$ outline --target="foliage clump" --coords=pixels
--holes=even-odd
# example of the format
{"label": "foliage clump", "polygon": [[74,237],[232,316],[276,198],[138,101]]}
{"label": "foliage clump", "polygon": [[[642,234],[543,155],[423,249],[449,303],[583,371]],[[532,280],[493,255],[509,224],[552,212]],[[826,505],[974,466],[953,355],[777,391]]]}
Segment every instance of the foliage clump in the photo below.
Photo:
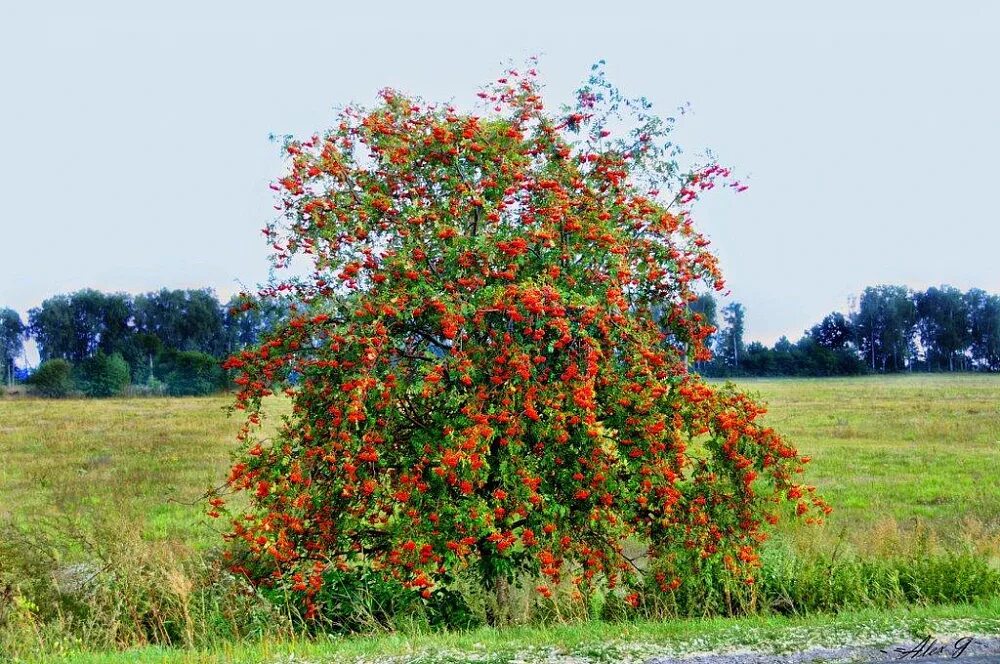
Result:
{"label": "foliage clump", "polygon": [[131,376],[129,365],[119,353],[108,355],[99,349],[93,356],[85,359],[76,366],[76,383],[79,388],[86,396],[95,397],[107,397],[120,395],[129,384]]}
{"label": "foliage clump", "polygon": [[[646,568],[657,571],[647,582],[667,593],[709,566],[753,584],[760,546],[785,502],[798,515],[817,520],[829,507],[797,478],[807,460],[761,421],[764,407],[732,387],[715,388],[688,371],[689,362],[711,356],[703,341],[713,331],[690,306],[701,287],[724,288],[716,260],[692,222],[690,207],[702,192],[718,185],[744,188],[715,162],[682,171],[668,136],[672,124],[651,114],[646,100],[629,100],[608,84],[599,69],[578,92],[575,106],[552,114],[543,107],[535,70],[509,72],[480,94],[486,110],[478,116],[385,90],[375,109],[346,108],[328,134],[286,144],[290,168],[277,184],[283,219],[265,229],[278,268],[301,256],[313,264],[311,277],[275,282],[263,295],[294,294],[302,306],[261,345],[233,356],[225,366],[239,371],[237,408],[247,412],[241,451],[228,479],[230,488],[250,494],[250,509],[234,519],[231,533],[257,562],[243,569],[258,582],[301,593],[312,616],[331,575],[371,570],[431,599],[461,572],[473,571],[485,587],[501,590],[520,573],[536,577],[543,596],[567,578],[580,586],[631,586]],[[292,411],[275,437],[259,435],[262,400],[277,391],[291,398]],[[645,565],[624,549],[626,541],[641,541],[656,565]],[[224,508],[221,495],[213,500],[214,515]]]}
{"label": "foliage clump", "polygon": [[154,374],[167,385],[167,393],[173,396],[201,396],[211,394],[225,388],[226,378],[218,360],[209,354],[196,351],[178,351],[170,349],[159,354]]}
{"label": "foliage clump", "polygon": [[74,386],[72,363],[59,358],[50,360],[41,363],[36,371],[32,373],[29,381],[34,387],[35,392],[45,397],[58,398],[68,396],[72,391]]}

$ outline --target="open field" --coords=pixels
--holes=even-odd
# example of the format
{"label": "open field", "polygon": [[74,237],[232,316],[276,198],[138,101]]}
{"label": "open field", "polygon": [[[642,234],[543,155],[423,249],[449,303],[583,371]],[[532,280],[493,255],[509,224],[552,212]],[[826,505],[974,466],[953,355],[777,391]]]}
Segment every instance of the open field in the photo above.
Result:
{"label": "open field", "polygon": [[[842,532],[860,547],[896,527],[910,529],[918,522],[946,539],[963,534],[996,535],[1000,521],[1000,377],[988,375],[919,375],[871,378],[748,380],[741,384],[769,402],[769,422],[814,459],[807,474],[837,509],[820,537],[831,540]],[[227,396],[205,398],[53,401],[26,399],[0,400],[0,514],[20,518],[57,514],[92,515],[103,512],[141,518],[145,537],[208,544],[216,540],[201,505],[189,505],[225,476],[239,418],[226,416]]]}
{"label": "open field", "polygon": [[807,481],[817,485],[837,510],[829,521],[824,538],[833,538],[841,531],[860,548],[875,547],[897,527],[910,531],[918,524],[944,539],[996,539],[1000,523],[1000,377],[991,375],[921,375],[832,379],[778,379],[741,381],[741,385],[769,403],[769,423],[814,459],[807,471]]}
{"label": "open field", "polygon": [[[483,630],[459,634],[426,634],[426,625],[374,638],[297,642],[257,605],[242,605],[239,595],[219,593],[208,563],[221,537],[198,497],[225,477],[239,419],[226,416],[229,397],[47,401],[21,398],[0,398],[0,520],[66,537],[72,545],[60,551],[45,574],[95,555],[120,574],[107,576],[104,601],[128,600],[112,606],[115,624],[87,627],[27,621],[27,631],[5,637],[0,628],[0,660],[5,643],[38,643],[19,652],[21,657],[47,659],[59,652],[72,661],[262,661],[293,651],[306,662],[424,652],[434,661],[461,661],[461,652],[477,651],[489,662],[522,655],[511,649],[601,654],[595,661],[664,654],[691,640],[691,649],[787,643],[806,629],[820,643],[848,633],[881,638],[939,630],[998,634],[1000,555],[1000,377],[981,375],[915,375],[877,378],[753,380],[741,384],[770,403],[769,422],[814,459],[807,474],[837,509],[822,529],[784,526],[772,548],[773,572],[760,592],[790,593],[806,615],[792,620],[766,613],[754,618],[619,624],[585,620],[553,627],[543,620],[506,633]],[[115,655],[87,654],[166,640],[189,648],[152,648]],[[4,593],[4,556],[20,550],[0,538],[0,594]],[[242,612],[247,631],[236,633],[219,617]],[[131,625],[129,615],[148,604],[153,609]],[[22,570],[30,569],[33,553],[14,560]],[[863,563],[848,562],[831,571],[847,552]],[[147,625],[158,610],[173,617]],[[276,419],[286,404],[277,401],[269,412]],[[924,565],[925,553],[943,553]],[[971,618],[959,628],[947,620]],[[810,611],[847,610],[837,616]]]}
{"label": "open field", "polygon": [[172,501],[192,502],[211,485],[218,484],[224,472],[227,451],[236,428],[222,410],[228,399],[218,398],[47,401],[30,399],[0,402],[0,452],[5,460],[0,472],[0,513],[18,519],[60,514],[75,515],[116,514],[143,518],[146,537],[158,539],[200,540],[206,536],[198,508]]}

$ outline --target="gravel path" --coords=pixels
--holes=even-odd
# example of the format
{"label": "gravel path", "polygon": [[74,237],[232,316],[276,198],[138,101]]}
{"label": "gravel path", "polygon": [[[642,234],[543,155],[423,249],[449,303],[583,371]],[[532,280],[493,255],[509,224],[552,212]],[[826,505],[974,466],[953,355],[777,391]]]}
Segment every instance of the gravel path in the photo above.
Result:
{"label": "gravel path", "polygon": [[[805,664],[819,663],[838,664],[858,663],[885,664],[891,662],[918,662],[922,664],[939,664],[956,661],[960,664],[1000,664],[1000,635],[941,635],[923,642],[918,639],[896,642],[888,646],[865,644],[831,647],[811,647],[800,650],[788,649],[787,643],[780,654],[745,649],[716,652],[694,652],[666,655],[657,654],[670,648],[647,643],[619,643],[607,648],[569,653],[553,648],[531,648],[499,654],[481,650],[461,653],[457,652],[415,653],[409,655],[359,660],[354,664],[457,664],[461,663],[502,664]],[[293,658],[277,660],[274,664],[317,664],[312,660]]]}
{"label": "gravel path", "polygon": [[958,662],[963,663],[1000,663],[1000,636],[962,636],[958,637],[940,637],[934,641],[898,643],[884,648],[869,646],[853,646],[834,648],[815,648],[799,652],[784,653],[780,655],[748,652],[721,654],[703,654],[680,657],[654,657],[647,660],[645,664],[766,664],[779,663],[802,664],[817,662],[864,662],[879,663],[899,661],[929,663]]}
{"label": "gravel path", "polygon": [[711,633],[661,641],[644,642],[622,634],[620,639],[610,638],[605,641],[582,641],[571,646],[519,646],[515,641],[507,644],[466,643],[459,649],[415,649],[409,653],[346,659],[316,657],[309,658],[293,655],[268,660],[270,664],[330,664],[349,661],[354,664],[783,664],[827,663],[832,664],[887,664],[891,662],[982,664],[1000,664],[1000,620],[942,619],[926,622],[894,625],[855,623],[848,625],[790,626],[776,630],[738,626],[727,633]]}

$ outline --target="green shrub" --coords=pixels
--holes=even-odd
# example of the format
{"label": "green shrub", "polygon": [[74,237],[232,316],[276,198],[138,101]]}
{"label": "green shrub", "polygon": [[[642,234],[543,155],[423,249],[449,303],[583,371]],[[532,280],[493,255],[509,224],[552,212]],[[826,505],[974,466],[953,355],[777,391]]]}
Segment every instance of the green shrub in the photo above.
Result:
{"label": "green shrub", "polygon": [[218,359],[208,354],[196,351],[184,351],[166,350],[158,356],[154,373],[157,378],[166,384],[167,393],[173,396],[194,396],[211,394],[225,388],[225,375]]}
{"label": "green shrub", "polygon": [[76,384],[79,390],[89,397],[106,397],[120,395],[130,383],[130,367],[120,354],[116,353],[109,355],[99,350],[96,354],[80,363],[76,368]]}
{"label": "green shrub", "polygon": [[73,389],[72,371],[73,367],[69,362],[63,359],[52,359],[42,363],[29,379],[29,383],[34,386],[35,392],[42,396],[53,398],[66,397]]}

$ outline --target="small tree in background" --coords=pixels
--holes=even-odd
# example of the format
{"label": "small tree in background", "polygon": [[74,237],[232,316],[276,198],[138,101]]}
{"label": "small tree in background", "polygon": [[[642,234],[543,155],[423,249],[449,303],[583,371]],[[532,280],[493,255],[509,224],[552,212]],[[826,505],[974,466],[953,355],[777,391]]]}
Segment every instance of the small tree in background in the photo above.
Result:
{"label": "small tree in background", "polygon": [[835,351],[846,349],[853,340],[854,332],[850,319],[838,312],[833,312],[825,317],[821,322],[813,326],[807,333],[816,343],[825,348]]}
{"label": "small tree in background", "polygon": [[128,385],[130,381],[130,372],[129,365],[119,353],[108,355],[99,349],[93,356],[85,359],[76,366],[76,374],[75,381],[79,390],[89,397],[106,397],[120,395]]}
{"label": "small tree in background", "polygon": [[73,389],[72,364],[60,358],[42,362],[38,368],[29,378],[29,383],[34,386],[35,392],[42,396],[53,398],[67,397]]}
{"label": "small tree in background", "polygon": [[965,296],[970,314],[971,356],[981,369],[992,371],[1000,371],[1000,296],[988,294],[980,289],[971,289]]}
{"label": "small tree in background", "polygon": [[219,360],[208,354],[195,351],[179,351],[169,350],[161,353],[154,374],[166,384],[167,393],[173,396],[202,396],[217,392],[225,386],[225,376]]}
{"label": "small tree in background", "polygon": [[881,285],[866,288],[861,295],[858,311],[852,314],[851,322],[855,332],[855,339],[862,354],[872,371],[889,372],[901,371],[906,368],[908,360],[914,353],[913,344],[917,311],[909,290],[904,286]]}
{"label": "small tree in background", "polygon": [[12,384],[14,380],[16,359],[22,352],[26,328],[17,312],[9,308],[0,309],[0,384],[5,383]]}
{"label": "small tree in background", "polygon": [[913,297],[916,308],[916,326],[926,357],[927,366],[932,369],[965,370],[968,359],[967,352],[972,341],[971,319],[968,298],[958,289],[948,286],[928,288],[925,292],[916,292]]}
{"label": "small tree in background", "polygon": [[[230,537],[243,543],[254,562],[243,568],[255,581],[299,593],[313,617],[330,576],[363,571],[384,576],[430,599],[461,572],[472,570],[503,606],[507,585],[521,573],[536,577],[543,596],[567,576],[581,587],[637,584],[639,573],[622,548],[628,539],[644,541],[659,573],[644,582],[669,592],[690,576],[718,568],[752,583],[768,524],[777,522],[780,502],[811,520],[829,508],[796,478],[806,459],[759,420],[764,408],[733,388],[715,388],[685,370],[686,360],[706,355],[703,340],[712,330],[692,315],[697,284],[723,288],[716,262],[688,212],[701,191],[729,181],[727,170],[713,163],[683,173],[673,159],[669,122],[649,114],[647,101],[625,99],[596,71],[571,108],[555,115],[544,110],[533,70],[509,73],[480,95],[489,110],[478,116],[386,91],[375,109],[347,108],[328,134],[285,144],[291,165],[278,185],[285,222],[265,228],[278,268],[300,254],[315,265],[312,279],[280,281],[262,295],[294,294],[301,307],[260,345],[231,357],[226,367],[239,370],[237,406],[248,415],[228,485],[250,495],[250,509],[234,519]],[[293,409],[274,438],[260,437],[262,401],[276,390],[290,397]],[[223,497],[214,498],[213,515],[223,509]]]}
{"label": "small tree in background", "polygon": [[747,353],[744,341],[745,321],[745,308],[740,302],[730,302],[722,310],[725,327],[716,337],[718,360],[725,366],[735,371],[739,370],[742,357]]}

